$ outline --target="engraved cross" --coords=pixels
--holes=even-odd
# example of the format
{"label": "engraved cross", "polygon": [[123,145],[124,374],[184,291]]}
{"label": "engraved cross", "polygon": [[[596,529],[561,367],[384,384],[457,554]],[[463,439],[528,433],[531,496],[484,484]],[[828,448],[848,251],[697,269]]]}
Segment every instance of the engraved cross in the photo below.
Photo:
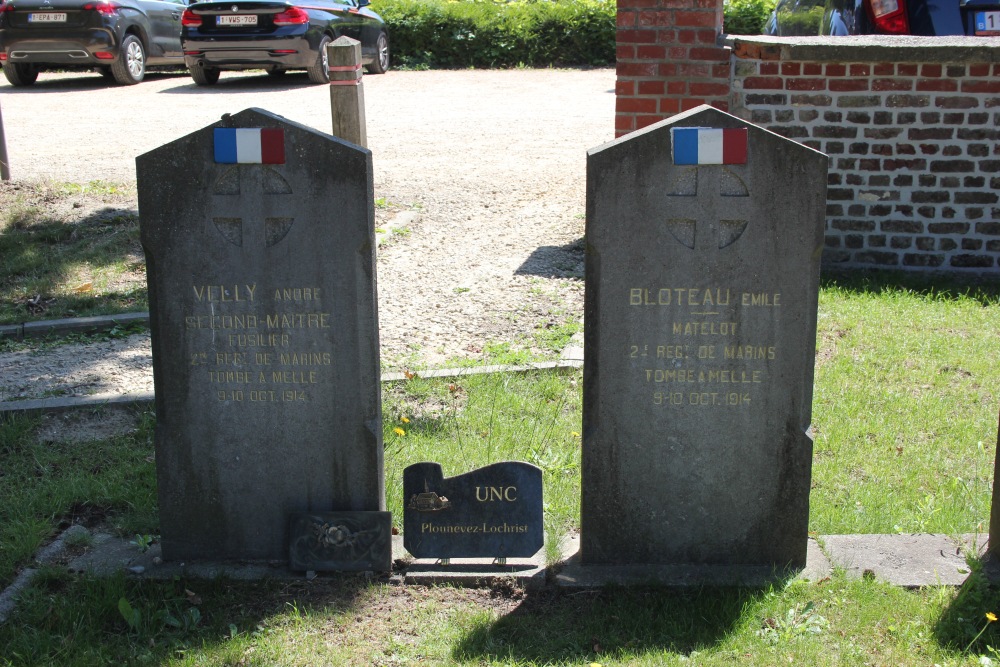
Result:
{"label": "engraved cross", "polygon": [[691,167],[678,181],[678,187],[671,188],[666,197],[665,204],[668,215],[666,222],[668,231],[684,246],[702,252],[725,248],[738,240],[750,222],[746,219],[749,193],[743,180],[731,169],[714,165],[710,166]]}
{"label": "engraved cross", "polygon": [[288,196],[292,194],[290,186],[277,170],[268,165],[235,165],[224,168],[214,187],[210,217],[217,231],[230,243],[244,249],[244,253],[257,254],[263,249],[278,244],[289,231],[294,219],[285,212],[292,202]]}

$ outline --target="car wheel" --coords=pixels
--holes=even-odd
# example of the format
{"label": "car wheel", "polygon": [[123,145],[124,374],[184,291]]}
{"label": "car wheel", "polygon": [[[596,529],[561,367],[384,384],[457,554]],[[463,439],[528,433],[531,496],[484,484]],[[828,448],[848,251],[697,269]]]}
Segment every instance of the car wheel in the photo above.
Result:
{"label": "car wheel", "polygon": [[328,35],[324,35],[319,44],[318,53],[314,65],[306,69],[311,82],[319,84],[325,83],[329,83],[329,64],[327,50],[327,45],[332,41]]}
{"label": "car wheel", "polygon": [[384,74],[389,68],[389,61],[390,55],[387,35],[384,31],[380,33],[376,43],[376,57],[367,67],[368,73],[379,74]]}
{"label": "car wheel", "polygon": [[276,78],[283,77],[287,72],[287,70],[278,68],[270,68],[265,71],[269,77]]}
{"label": "car wheel", "polygon": [[192,78],[196,85],[202,86],[209,85],[213,85],[218,82],[220,75],[220,70],[215,68],[208,68],[198,65],[188,69]]}
{"label": "car wheel", "polygon": [[118,56],[111,66],[111,72],[116,82],[123,85],[131,85],[139,83],[145,76],[145,51],[141,41],[136,35],[127,35],[122,42]]}
{"label": "car wheel", "polygon": [[35,65],[27,63],[14,63],[4,62],[2,68],[5,76],[12,86],[27,86],[32,84],[36,81],[38,74],[38,70]]}

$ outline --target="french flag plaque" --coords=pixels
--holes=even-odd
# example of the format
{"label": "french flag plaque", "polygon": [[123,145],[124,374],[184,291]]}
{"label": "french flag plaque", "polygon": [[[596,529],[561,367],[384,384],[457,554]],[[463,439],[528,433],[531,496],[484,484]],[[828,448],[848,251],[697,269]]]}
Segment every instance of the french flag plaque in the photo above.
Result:
{"label": "french flag plaque", "polygon": [[683,165],[747,164],[747,128],[734,128],[730,129],[684,127],[671,129],[674,165]]}

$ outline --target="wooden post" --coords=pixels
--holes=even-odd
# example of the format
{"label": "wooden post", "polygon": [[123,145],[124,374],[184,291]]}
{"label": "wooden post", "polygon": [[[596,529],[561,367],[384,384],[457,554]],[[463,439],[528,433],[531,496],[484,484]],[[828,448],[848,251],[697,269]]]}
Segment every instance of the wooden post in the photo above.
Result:
{"label": "wooden post", "polygon": [[332,135],[363,147],[367,147],[364,95],[362,79],[360,42],[346,36],[342,36],[327,46],[330,80],[330,91],[332,118]]}
{"label": "wooden post", "polygon": [[11,178],[4,131],[2,115],[2,109],[0,109],[0,180],[9,181]]}

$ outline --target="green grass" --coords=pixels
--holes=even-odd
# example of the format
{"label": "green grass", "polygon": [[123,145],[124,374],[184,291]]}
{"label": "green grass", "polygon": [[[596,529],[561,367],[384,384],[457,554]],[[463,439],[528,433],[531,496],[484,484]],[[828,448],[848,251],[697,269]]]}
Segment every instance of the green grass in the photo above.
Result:
{"label": "green grass", "polygon": [[[50,539],[60,526],[73,522],[105,522],[122,534],[154,532],[157,525],[152,435],[153,419],[151,414],[144,414],[136,431],[109,439],[84,442],[57,442],[41,441],[34,435],[40,421],[36,418],[14,417],[0,420],[0,587],[9,584],[17,568],[26,564],[41,544]],[[94,419],[102,419],[98,411]]]}
{"label": "green grass", "polygon": [[822,533],[977,532],[988,517],[997,429],[997,407],[1000,402],[1000,299],[995,285],[974,290],[941,290],[923,280],[908,277],[906,287],[866,282],[862,279],[828,280],[821,293],[813,418],[816,431],[811,528]]}
{"label": "green grass", "polygon": [[[34,320],[138,311],[147,309],[144,261],[138,238],[138,218],[133,209],[134,187],[97,181],[87,184],[0,184],[0,325]],[[82,216],[73,206],[78,204],[90,212]],[[58,214],[52,202],[58,202],[65,212]]]}
{"label": "green grass", "polygon": [[[780,583],[764,589],[670,591],[648,588],[580,592],[484,590],[392,586],[355,577],[279,582],[94,580],[49,567],[26,594],[14,617],[0,627],[0,665],[156,664],[161,665],[605,665],[986,665],[1000,643],[1000,628],[986,621],[986,612],[1000,612],[1000,591],[988,586],[972,559],[973,576],[960,590],[932,587],[912,592],[869,580],[850,580],[840,571],[825,581]],[[997,344],[1000,327],[1000,292],[994,284],[973,289],[884,274],[877,279],[828,277],[821,291],[813,419],[816,435],[810,529],[821,534],[910,531],[961,533],[983,530],[989,514],[1000,383]],[[559,371],[428,380],[418,376],[384,386],[383,401],[387,502],[400,524],[402,468],[416,461],[438,461],[448,476],[506,458],[530,461],[544,470],[546,532],[550,544],[579,523],[580,371]],[[0,424],[0,582],[8,583],[41,544],[73,517],[101,518],[123,537],[157,534],[150,419],[145,416],[131,435],[89,442],[37,442],[35,420],[13,419]],[[516,346],[492,345],[487,360],[515,360],[525,353]]]}
{"label": "green grass", "polygon": [[[290,582],[167,581],[139,582],[116,577],[105,580],[74,577],[53,569],[45,571],[23,601],[17,617],[0,627],[0,665],[91,665],[101,664],[212,665],[506,665],[682,665],[983,665],[979,657],[1000,643],[1000,632],[992,625],[967,653],[964,649],[986,623],[985,612],[1000,605],[999,597],[977,574],[960,593],[943,587],[909,591],[872,581],[846,579],[841,573],[819,583],[796,582],[759,589],[702,589],[671,591],[648,587],[585,592],[478,590],[390,586],[352,577]],[[121,610],[126,600],[132,622]]]}

